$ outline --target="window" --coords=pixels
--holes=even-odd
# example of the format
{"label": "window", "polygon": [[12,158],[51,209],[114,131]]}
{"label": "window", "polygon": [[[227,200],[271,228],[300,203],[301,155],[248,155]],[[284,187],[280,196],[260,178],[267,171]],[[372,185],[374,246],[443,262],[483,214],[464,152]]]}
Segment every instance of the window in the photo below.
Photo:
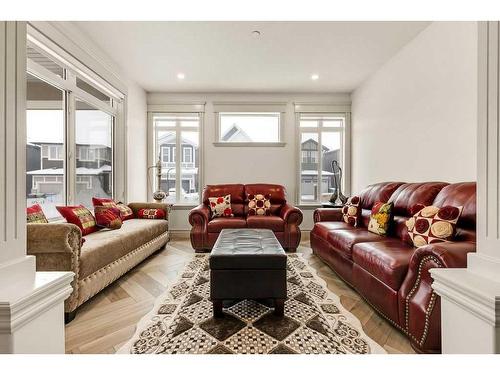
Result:
{"label": "window", "polygon": [[220,112],[218,115],[218,142],[227,144],[234,143],[259,143],[263,144],[280,142],[280,122],[281,114],[278,112],[274,113],[272,112],[266,113]]}
{"label": "window", "polygon": [[26,124],[27,128],[26,161],[26,193],[27,205],[30,206],[36,203],[40,204],[47,218],[51,219],[59,216],[56,206],[65,204],[66,198],[64,181],[65,169],[64,155],[65,125],[65,111],[64,92],[52,85],[30,74],[27,74],[27,103]]}
{"label": "window", "polygon": [[77,98],[76,103],[75,132],[75,137],[76,147],[80,150],[79,156],[76,160],[76,201],[81,204],[87,207],[92,207],[92,197],[105,197],[112,198],[113,194],[112,162],[97,157],[97,149],[112,152],[112,140],[114,117],[84,101]]}
{"label": "window", "polygon": [[92,208],[92,196],[113,197],[114,180],[113,173],[113,143],[116,119],[122,110],[121,99],[112,92],[106,94],[106,83],[98,84],[100,77],[91,78],[87,73],[85,80],[80,77],[82,65],[73,66],[67,58],[58,60],[56,52],[48,54],[33,37],[28,34],[27,59],[27,104],[26,187],[27,205],[40,203],[46,215],[50,220],[59,217],[55,205],[76,205],[81,204]]}
{"label": "window", "polygon": [[[333,192],[335,175],[332,165],[333,161],[337,161],[340,168],[344,168],[345,162],[345,124],[346,118],[345,114],[324,114],[300,113],[298,119],[299,123],[300,143],[300,202],[303,204],[317,204],[328,201]],[[341,181],[343,190],[345,188],[345,181]]]}
{"label": "window", "polygon": [[[162,164],[161,189],[169,194],[166,201],[171,203],[190,204],[198,204],[200,199],[199,162],[200,128],[200,114],[195,114],[153,113],[152,117],[153,137],[153,160],[161,159]],[[150,186],[156,186],[156,174],[154,170],[150,175],[154,182]],[[176,155],[179,149],[182,154]]]}

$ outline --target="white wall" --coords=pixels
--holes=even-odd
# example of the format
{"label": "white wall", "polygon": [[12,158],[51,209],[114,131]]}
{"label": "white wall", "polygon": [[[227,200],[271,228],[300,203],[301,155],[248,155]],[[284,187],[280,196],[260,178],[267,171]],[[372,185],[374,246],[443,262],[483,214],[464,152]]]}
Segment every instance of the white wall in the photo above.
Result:
{"label": "white wall", "polygon": [[477,24],[473,22],[434,22],[402,49],[354,92],[352,98],[352,191],[356,192],[371,183],[389,180],[404,181],[430,181],[435,180],[452,182],[476,180],[477,77]]}
{"label": "white wall", "polygon": [[[289,201],[295,203],[297,189],[296,182],[296,138],[294,102],[311,102],[350,103],[350,98],[348,94],[309,95],[305,94],[217,94],[213,93],[189,94],[149,93],[147,97],[148,104],[158,104],[192,102],[206,102],[205,109],[203,146],[204,150],[204,179],[203,184],[241,183],[256,183],[260,182],[281,184],[286,187]],[[287,102],[287,111],[285,117],[283,141],[287,144],[283,147],[217,147],[213,145],[215,138],[215,119],[212,105],[213,101],[282,102]],[[171,230],[189,230],[190,226],[187,219],[188,210],[176,210],[172,213]],[[304,210],[304,223],[300,226],[304,230],[311,230],[313,225],[312,218],[313,209]]]}
{"label": "white wall", "polygon": [[130,83],[128,87],[127,104],[127,198],[128,202],[141,201],[147,201],[147,127],[147,101],[146,92],[140,87],[135,84]]}

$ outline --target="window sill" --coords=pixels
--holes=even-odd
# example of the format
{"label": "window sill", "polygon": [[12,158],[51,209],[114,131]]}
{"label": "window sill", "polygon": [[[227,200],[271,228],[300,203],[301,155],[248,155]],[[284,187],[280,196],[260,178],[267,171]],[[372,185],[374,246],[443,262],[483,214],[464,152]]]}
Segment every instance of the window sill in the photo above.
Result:
{"label": "window sill", "polygon": [[285,147],[287,143],[283,142],[213,142],[214,147]]}
{"label": "window sill", "polygon": [[196,204],[178,203],[169,203],[172,204],[171,210],[172,209],[173,211],[180,210],[190,210],[198,206],[200,204]]}
{"label": "window sill", "polygon": [[312,209],[321,208],[322,206],[322,204],[316,203],[312,204],[297,204],[296,207],[298,207],[300,209]]}

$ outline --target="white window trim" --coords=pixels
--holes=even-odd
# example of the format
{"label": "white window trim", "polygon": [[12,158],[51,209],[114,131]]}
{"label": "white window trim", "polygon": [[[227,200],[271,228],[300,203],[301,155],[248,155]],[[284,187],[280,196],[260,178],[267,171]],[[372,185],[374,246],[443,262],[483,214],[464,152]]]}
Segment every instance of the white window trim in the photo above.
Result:
{"label": "white window trim", "polygon": [[[342,128],[334,127],[301,128],[300,123],[301,115],[306,114],[329,115],[342,115],[345,119],[343,130],[342,144],[343,152],[343,194],[348,197],[351,192],[351,120],[350,105],[314,104],[301,104],[295,103],[296,115],[295,121],[296,125],[296,151],[297,149],[296,158],[296,201],[299,207],[318,207],[322,204],[320,195],[317,202],[302,202],[301,197],[301,165],[302,161],[301,146],[301,133],[318,133],[318,141],[321,146],[321,136],[321,132],[339,132]],[[322,158],[317,155],[319,158],[318,167],[318,181],[320,180],[322,165]],[[337,111],[329,112],[325,109],[343,109],[349,111]],[[321,113],[314,111],[314,109],[322,109]],[[302,112],[296,112],[299,108]]]}
{"label": "white window trim", "polygon": [[[47,159],[51,161],[60,161],[64,160],[64,156],[62,157],[61,158],[59,154],[63,154],[63,145],[48,145],[48,152]],[[56,150],[56,156],[55,158],[51,156],[51,150],[55,150],[54,149]]]}

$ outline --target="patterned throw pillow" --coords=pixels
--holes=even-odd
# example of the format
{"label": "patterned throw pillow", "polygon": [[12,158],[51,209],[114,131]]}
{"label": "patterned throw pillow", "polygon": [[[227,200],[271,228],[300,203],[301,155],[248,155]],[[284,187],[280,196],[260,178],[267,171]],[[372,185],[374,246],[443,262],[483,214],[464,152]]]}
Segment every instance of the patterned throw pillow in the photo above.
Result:
{"label": "patterned throw pillow", "polygon": [[135,218],[134,217],[134,214],[131,208],[129,207],[125,204],[121,202],[118,202],[116,205],[120,211],[121,213],[121,217],[122,221],[124,221]]}
{"label": "patterned throw pillow", "polygon": [[143,208],[138,210],[137,214],[137,218],[142,219],[165,219],[166,217],[165,210],[161,209],[151,209]]}
{"label": "patterned throw pillow", "polygon": [[270,200],[271,196],[268,194],[262,195],[264,194],[248,194],[248,205],[249,209],[248,214],[250,216],[254,215],[261,216],[270,216],[270,209],[271,205]]}
{"label": "patterned throw pillow", "polygon": [[95,217],[97,226],[107,228],[112,230],[121,228],[122,222],[120,214],[120,210],[114,207],[96,206],[94,209]]}
{"label": "patterned throw pillow", "polygon": [[132,210],[128,206],[121,202],[116,203],[113,199],[109,198],[103,198],[93,197],[92,200],[94,207],[100,206],[109,207],[114,207],[119,209],[121,213],[121,220],[124,221],[134,218],[134,214]]}
{"label": "patterned throw pillow", "polygon": [[63,217],[70,223],[77,225],[81,230],[83,236],[94,232],[98,231],[95,219],[91,212],[85,207],[80,205],[81,206],[56,206],[56,208]]}
{"label": "patterned throw pillow", "polygon": [[231,205],[230,194],[222,197],[208,197],[209,201],[210,207],[212,214],[212,218],[217,217],[230,217],[234,216],[232,212]]}
{"label": "patterned throw pillow", "polygon": [[360,196],[351,196],[342,208],[343,220],[347,223],[355,227],[357,227],[359,223],[360,211],[359,207],[360,201]]}
{"label": "patterned throw pillow", "polygon": [[412,217],[406,221],[409,235],[415,247],[419,247],[438,242],[449,242],[455,234],[456,228],[456,224],[464,207],[445,206],[440,208],[433,206],[427,206],[420,210]]}
{"label": "patterned throw pillow", "polygon": [[373,206],[371,212],[370,219],[368,227],[368,231],[380,235],[387,235],[390,226],[393,203],[376,202]]}
{"label": "patterned throw pillow", "polygon": [[27,223],[48,223],[48,221],[40,205],[39,204],[35,204],[31,206],[26,208],[27,218]]}

